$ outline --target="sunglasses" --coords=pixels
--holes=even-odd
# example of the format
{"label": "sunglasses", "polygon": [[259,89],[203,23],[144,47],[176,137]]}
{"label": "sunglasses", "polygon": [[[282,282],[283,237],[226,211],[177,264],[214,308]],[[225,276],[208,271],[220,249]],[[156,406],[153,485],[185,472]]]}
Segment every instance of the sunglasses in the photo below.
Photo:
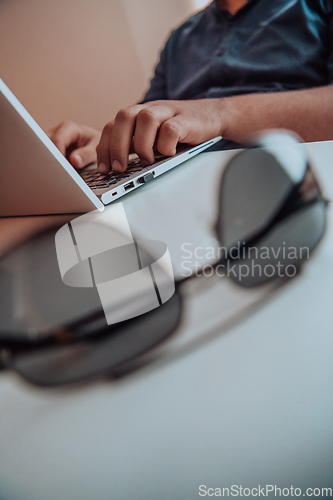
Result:
{"label": "sunglasses", "polygon": [[[146,313],[111,325],[107,323],[96,288],[75,288],[65,285],[60,276],[55,246],[55,235],[60,227],[54,227],[35,236],[12,250],[0,259],[0,368],[14,370],[30,382],[43,386],[58,386],[121,371],[122,367],[176,334],[182,319],[185,300],[182,286],[185,281],[198,279],[195,274],[175,281],[175,292],[169,300]],[[295,276],[318,244],[325,232],[327,204],[314,173],[308,163],[303,147],[292,135],[282,132],[271,132],[260,135],[251,147],[235,154],[226,166],[222,177],[218,201],[215,233],[220,246],[218,258],[211,266],[211,272],[219,276],[226,276],[242,287],[258,287],[272,281],[285,281]],[[146,262],[153,262],[157,259],[143,246],[140,250]],[[127,303],[132,303],[139,299],[132,294]],[[121,307],[125,305],[116,301],[112,306]]]}

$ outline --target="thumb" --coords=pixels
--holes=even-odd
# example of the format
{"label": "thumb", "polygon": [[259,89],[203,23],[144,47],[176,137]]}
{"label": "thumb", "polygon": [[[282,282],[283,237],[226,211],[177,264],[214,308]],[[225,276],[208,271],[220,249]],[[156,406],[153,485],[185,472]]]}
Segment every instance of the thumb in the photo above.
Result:
{"label": "thumb", "polygon": [[69,160],[73,167],[77,169],[80,169],[89,164],[97,161],[96,148],[93,144],[89,144],[83,147],[75,149],[69,156]]}

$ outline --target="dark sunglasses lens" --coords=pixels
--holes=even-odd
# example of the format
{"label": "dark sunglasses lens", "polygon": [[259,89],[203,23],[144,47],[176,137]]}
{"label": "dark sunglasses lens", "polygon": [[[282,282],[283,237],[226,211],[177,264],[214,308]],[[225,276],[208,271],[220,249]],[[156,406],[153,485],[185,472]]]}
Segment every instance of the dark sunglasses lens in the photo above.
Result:
{"label": "dark sunglasses lens", "polygon": [[176,329],[179,323],[181,315],[182,303],[180,294],[176,292],[171,299],[159,307],[145,314],[109,328],[106,335],[102,337],[89,339],[71,344],[40,348],[14,354],[10,363],[12,367],[28,380],[38,385],[53,386],[76,382],[106,373],[110,373],[125,362],[130,360],[152,348],[172,334]]}
{"label": "dark sunglasses lens", "polygon": [[[71,287],[64,284],[60,275],[55,246],[55,235],[57,227],[26,242],[0,260],[0,341],[37,341],[47,337],[49,332],[53,329],[80,319],[103,310],[96,287]],[[108,325],[104,317],[104,326]]]}
{"label": "dark sunglasses lens", "polygon": [[[107,247],[110,243],[110,248],[86,258],[75,261],[75,245],[66,246],[67,240],[58,238],[58,245],[55,237],[59,228],[55,228],[24,243],[0,260],[0,343],[25,342],[35,343],[54,337],[54,332],[64,328],[76,331],[76,324],[98,315],[100,316],[99,324],[88,322],[93,327],[85,326],[80,328],[80,334],[91,334],[95,331],[108,327],[107,321],[111,324],[128,319],[158,306],[159,298],[163,302],[171,296],[174,290],[174,283],[169,268],[171,264],[166,246],[163,242],[139,240],[135,242],[127,237],[120,235],[123,244],[111,248],[115,238],[119,233],[109,227],[94,222],[93,229],[105,237],[112,237],[101,242]],[[63,266],[69,264],[62,278],[57,252],[60,248],[60,261]],[[67,225],[61,227],[60,231],[67,230]]]}
{"label": "dark sunglasses lens", "polygon": [[[59,227],[38,235],[20,246],[0,260],[0,348],[8,349],[2,352],[5,367],[14,368],[29,380],[41,385],[57,385],[81,380],[110,370],[144,352],[159,343],[175,330],[181,315],[181,298],[177,293],[168,300],[174,289],[174,283],[162,264],[167,248],[164,243],[153,241],[133,241],[107,226],[100,228],[96,223],[92,229],[103,229],[105,238],[119,236],[123,244],[112,248],[113,239],[102,240],[109,249],[90,258],[96,284],[87,285],[83,268],[82,273],[76,273],[76,268],[71,266],[79,284],[67,285],[62,278],[56,250],[56,236]],[[70,254],[65,247],[59,247],[66,259]],[[103,296],[103,303],[100,295],[110,283],[111,288]],[[129,280],[123,285],[125,279],[134,277],[136,286]],[[85,263],[87,259],[80,259],[77,267]],[[121,287],[116,288],[120,281]]]}
{"label": "dark sunglasses lens", "polygon": [[235,260],[230,261],[230,270],[229,275],[231,279],[243,286],[256,286],[268,282],[274,278],[283,277],[290,278],[294,276],[302,263],[308,259],[313,249],[317,246],[325,231],[326,221],[326,201],[321,199],[304,207],[277,224],[261,239],[255,245],[238,249],[234,251]]}
{"label": "dark sunglasses lens", "polygon": [[219,217],[217,227],[217,232],[220,243],[227,248],[247,240],[257,235],[270,223],[293,188],[293,184],[290,178],[273,155],[259,147],[243,151],[234,156],[227,166],[223,176],[220,196]]}

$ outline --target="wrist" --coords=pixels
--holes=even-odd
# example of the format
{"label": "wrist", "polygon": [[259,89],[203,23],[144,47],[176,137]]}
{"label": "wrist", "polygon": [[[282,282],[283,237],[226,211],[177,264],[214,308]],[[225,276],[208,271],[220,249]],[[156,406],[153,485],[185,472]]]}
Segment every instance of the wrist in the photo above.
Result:
{"label": "wrist", "polygon": [[233,97],[226,97],[217,99],[217,107],[219,115],[220,125],[220,135],[225,139],[229,140],[236,141],[240,139],[239,134],[239,127],[237,127],[237,122],[239,125],[241,119],[239,110],[237,104],[237,98]]}

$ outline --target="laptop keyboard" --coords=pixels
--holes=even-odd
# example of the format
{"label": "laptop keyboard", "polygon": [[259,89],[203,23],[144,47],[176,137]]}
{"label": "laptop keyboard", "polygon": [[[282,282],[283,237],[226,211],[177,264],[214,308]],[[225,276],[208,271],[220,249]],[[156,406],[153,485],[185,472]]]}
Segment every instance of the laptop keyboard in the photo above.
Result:
{"label": "laptop keyboard", "polygon": [[[136,158],[128,163],[128,167],[126,171],[122,173],[112,171],[108,174],[105,175],[101,174],[94,168],[94,170],[90,171],[89,168],[85,171],[83,170],[80,174],[83,179],[91,189],[103,189],[111,187],[113,185],[118,183],[123,180],[132,176],[132,174],[139,172],[146,168],[141,163],[139,158]],[[155,157],[155,163],[168,158],[164,156],[157,154]]]}
{"label": "laptop keyboard", "polygon": [[95,170],[91,172],[82,172],[81,176],[90,188],[95,189],[100,189],[107,188],[131,176],[132,174],[140,171],[144,168],[138,158],[129,162],[128,168],[125,172],[121,173],[116,172],[112,171],[108,174],[104,175]]}

